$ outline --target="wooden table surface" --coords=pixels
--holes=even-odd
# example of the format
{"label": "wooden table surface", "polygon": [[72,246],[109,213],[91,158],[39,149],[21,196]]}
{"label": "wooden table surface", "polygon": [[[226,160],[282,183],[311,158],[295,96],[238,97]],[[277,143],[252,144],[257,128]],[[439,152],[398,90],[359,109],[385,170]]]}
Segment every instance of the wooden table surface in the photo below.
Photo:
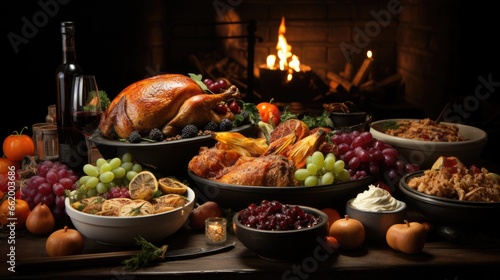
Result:
{"label": "wooden table surface", "polygon": [[[281,262],[262,259],[239,242],[234,235],[229,234],[228,242],[236,242],[235,247],[229,251],[193,259],[187,259],[156,263],[132,272],[126,270],[121,263],[103,265],[90,261],[79,263],[77,267],[48,266],[42,270],[35,270],[12,273],[5,268],[8,246],[7,239],[0,239],[2,249],[0,279],[147,279],[303,279],[375,279],[387,278],[392,279],[500,279],[500,236],[497,232],[481,231],[470,233],[457,240],[447,238],[436,229],[429,236],[422,253],[415,255],[408,255],[392,250],[386,245],[364,245],[361,249],[346,251],[341,249],[327,258],[324,256],[305,256],[303,260]],[[36,258],[48,258],[45,249],[45,237],[35,236],[24,231],[15,233],[15,261],[20,264],[27,259]],[[191,247],[206,247],[204,233],[191,230],[185,226],[173,235],[156,245],[169,245],[169,250]],[[139,249],[138,247],[116,247],[97,243],[86,239],[83,253],[97,253],[123,251]]]}

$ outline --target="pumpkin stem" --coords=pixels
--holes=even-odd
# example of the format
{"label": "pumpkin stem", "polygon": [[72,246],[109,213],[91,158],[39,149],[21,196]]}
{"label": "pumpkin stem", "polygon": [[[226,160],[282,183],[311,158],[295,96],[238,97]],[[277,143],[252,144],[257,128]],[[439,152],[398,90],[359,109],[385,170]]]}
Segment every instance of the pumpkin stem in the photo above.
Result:
{"label": "pumpkin stem", "polygon": [[410,227],[409,221],[405,219],[404,221],[408,228],[409,227]]}
{"label": "pumpkin stem", "polygon": [[63,228],[64,232],[67,232],[68,228],[68,226],[64,226],[64,230]]}
{"label": "pumpkin stem", "polygon": [[348,220],[349,218],[349,216],[347,215],[345,215],[345,219]]}

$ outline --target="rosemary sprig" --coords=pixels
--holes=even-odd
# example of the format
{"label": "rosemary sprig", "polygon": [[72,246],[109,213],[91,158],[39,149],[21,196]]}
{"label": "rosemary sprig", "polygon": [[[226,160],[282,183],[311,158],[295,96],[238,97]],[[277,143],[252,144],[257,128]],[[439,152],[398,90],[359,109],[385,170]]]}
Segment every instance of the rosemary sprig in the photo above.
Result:
{"label": "rosemary sprig", "polygon": [[159,258],[163,259],[169,245],[164,245],[159,248],[154,245],[143,238],[143,237],[139,236],[136,240],[136,244],[141,246],[142,252],[137,254],[133,256],[129,259],[127,259],[122,262],[125,266],[126,270],[134,271],[141,267],[147,266],[151,262]]}

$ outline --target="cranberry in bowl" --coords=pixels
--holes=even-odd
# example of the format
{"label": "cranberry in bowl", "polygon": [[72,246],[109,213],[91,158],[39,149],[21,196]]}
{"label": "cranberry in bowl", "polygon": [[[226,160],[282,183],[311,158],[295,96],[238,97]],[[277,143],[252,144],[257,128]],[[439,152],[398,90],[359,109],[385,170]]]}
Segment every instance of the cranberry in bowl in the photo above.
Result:
{"label": "cranberry in bowl", "polygon": [[251,204],[247,207],[237,212],[233,217],[233,228],[235,235],[241,243],[251,251],[264,259],[277,261],[298,260],[308,257],[314,257],[320,249],[322,256],[336,253],[325,244],[324,239],[328,234],[328,217],[325,213],[318,209],[301,205],[285,204],[275,200],[271,201],[263,200],[259,205],[255,204]]}

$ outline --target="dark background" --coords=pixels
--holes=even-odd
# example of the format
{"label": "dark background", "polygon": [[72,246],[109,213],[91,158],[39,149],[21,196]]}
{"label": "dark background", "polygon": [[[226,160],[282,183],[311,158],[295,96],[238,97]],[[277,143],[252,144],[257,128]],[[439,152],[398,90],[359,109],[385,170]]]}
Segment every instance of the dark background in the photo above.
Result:
{"label": "dark background", "polygon": [[[86,73],[91,73],[96,75],[100,89],[106,91],[111,99],[126,86],[151,74],[151,67],[142,56],[146,30],[143,25],[145,9],[151,9],[151,1],[91,1],[76,0],[59,3],[53,0],[40,3],[58,3],[58,10],[52,15],[46,15],[46,24],[35,29],[25,43],[19,44],[17,53],[9,40],[9,34],[21,35],[24,24],[23,17],[32,22],[35,15],[43,10],[38,1],[2,1],[1,6],[3,93],[1,114],[0,137],[4,138],[15,130],[21,130],[25,125],[30,129],[26,132],[31,135],[31,124],[38,122],[43,122],[47,113],[47,106],[56,102],[55,81],[55,70],[61,62],[61,37],[59,27],[61,21],[71,20],[76,22],[76,43],[77,59]],[[499,43],[498,16],[493,9],[478,2],[462,2],[459,15],[459,53],[460,60],[453,71],[459,72],[456,88],[465,95],[474,91],[478,83],[477,77],[492,75],[492,80],[500,82],[499,65],[500,50]],[[198,20],[200,12],[212,18],[211,1],[184,1],[168,1],[168,5],[161,7],[170,9],[165,14],[174,17],[177,13],[193,14],[193,18]],[[173,61],[160,71],[186,73],[186,67]],[[488,102],[492,103],[499,108],[499,91],[495,90]],[[494,135],[489,139],[496,144],[488,146],[495,148],[498,139]],[[179,61],[185,59],[180,56]],[[500,89],[500,85],[495,88]]]}

